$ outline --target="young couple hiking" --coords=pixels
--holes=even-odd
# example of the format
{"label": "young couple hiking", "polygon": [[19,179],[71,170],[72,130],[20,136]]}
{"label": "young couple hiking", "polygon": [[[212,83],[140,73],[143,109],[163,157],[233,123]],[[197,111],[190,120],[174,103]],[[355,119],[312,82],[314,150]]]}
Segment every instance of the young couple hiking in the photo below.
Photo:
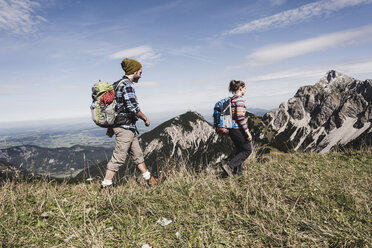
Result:
{"label": "young couple hiking", "polygon": [[[114,83],[115,91],[114,99],[116,100],[115,110],[117,114],[114,127],[108,127],[107,132],[108,137],[116,136],[114,151],[110,161],[108,162],[105,177],[101,185],[101,191],[105,193],[110,193],[113,185],[112,180],[119,167],[124,164],[129,153],[149,186],[153,186],[159,184],[162,180],[151,175],[145,164],[143,153],[138,141],[136,123],[138,119],[143,120],[146,126],[150,126],[150,120],[142,112],[139,107],[133,84],[138,82],[142,74],[142,66],[138,61],[126,58],[122,61],[121,66],[125,73],[122,79]],[[235,123],[234,128],[229,129],[229,134],[236,148],[237,152],[229,164],[222,165],[224,170],[230,177],[234,174],[241,175],[241,165],[250,154],[251,150],[250,140],[252,139],[248,129],[245,117],[246,110],[243,98],[245,91],[245,82],[232,80],[230,83],[229,91],[235,95],[231,99],[232,120]]]}

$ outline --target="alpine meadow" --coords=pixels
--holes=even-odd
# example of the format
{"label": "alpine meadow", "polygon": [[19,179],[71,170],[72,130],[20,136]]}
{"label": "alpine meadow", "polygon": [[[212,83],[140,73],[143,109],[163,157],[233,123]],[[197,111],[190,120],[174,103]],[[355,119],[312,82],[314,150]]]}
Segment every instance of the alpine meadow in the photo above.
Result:
{"label": "alpine meadow", "polygon": [[[87,182],[82,181],[71,184],[66,181],[60,183],[43,179],[34,181],[3,181],[0,193],[1,231],[0,241],[3,247],[142,247],[145,243],[155,247],[368,247],[371,243],[371,222],[372,150],[361,151],[335,152],[324,155],[297,153],[271,153],[258,160],[252,157],[244,165],[243,175],[240,179],[220,178],[220,169],[210,169],[197,173],[184,169],[175,170],[172,164],[168,164],[166,172],[169,178],[159,187],[147,188],[143,185],[142,181],[132,177],[116,187],[112,198],[98,193],[99,180]],[[156,223],[162,217],[172,220],[171,224],[164,227]]]}

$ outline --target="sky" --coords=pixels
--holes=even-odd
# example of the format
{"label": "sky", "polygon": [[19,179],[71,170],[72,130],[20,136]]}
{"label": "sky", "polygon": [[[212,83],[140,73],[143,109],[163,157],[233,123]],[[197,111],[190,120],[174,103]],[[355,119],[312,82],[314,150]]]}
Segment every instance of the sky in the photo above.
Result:
{"label": "sky", "polygon": [[357,79],[372,79],[372,0],[333,0],[317,1],[261,0],[257,1],[187,0],[141,0],[133,1],[63,0],[0,0],[0,125],[5,126],[17,121],[23,122],[39,120],[80,118],[90,119],[91,88],[98,80],[114,82],[120,79],[124,73],[120,65],[122,60],[127,57],[138,60],[143,66],[142,78],[135,87],[141,110],[151,119],[164,115],[180,114],[189,110],[197,111],[205,115],[212,114],[214,105],[217,101],[230,95],[227,88],[230,80],[243,80],[248,88],[245,97],[247,109],[274,109],[294,95],[300,86],[316,84],[331,68]]}

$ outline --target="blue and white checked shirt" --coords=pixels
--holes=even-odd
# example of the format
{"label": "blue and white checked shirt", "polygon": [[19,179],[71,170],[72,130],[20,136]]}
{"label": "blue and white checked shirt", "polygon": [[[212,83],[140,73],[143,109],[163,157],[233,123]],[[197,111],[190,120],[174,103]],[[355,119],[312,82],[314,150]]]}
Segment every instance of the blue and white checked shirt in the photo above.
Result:
{"label": "blue and white checked shirt", "polygon": [[[131,119],[131,124],[127,125],[121,125],[120,127],[131,130],[137,133],[138,133],[137,127],[136,126],[136,122],[138,119],[137,114],[140,110],[135,92],[134,85],[134,83],[125,76],[124,76],[120,83],[118,85],[116,90],[116,100],[117,104],[116,107],[116,111],[120,113],[118,115],[126,116],[130,121]],[[122,106],[124,110],[119,111],[119,110]]]}

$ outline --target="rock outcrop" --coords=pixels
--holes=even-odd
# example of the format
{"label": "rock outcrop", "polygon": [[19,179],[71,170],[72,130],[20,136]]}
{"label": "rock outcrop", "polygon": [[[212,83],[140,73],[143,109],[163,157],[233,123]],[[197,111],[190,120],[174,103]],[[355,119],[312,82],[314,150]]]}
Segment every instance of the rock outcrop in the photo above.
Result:
{"label": "rock outcrop", "polygon": [[[283,151],[307,151],[312,152],[327,153],[336,147],[341,147],[350,145],[359,146],[363,143],[371,145],[372,119],[372,80],[360,81],[338,72],[331,70],[317,83],[311,86],[304,86],[299,88],[295,96],[279,106],[279,108],[264,115],[262,118],[266,131],[262,131],[261,138],[266,138],[271,145]],[[269,133],[270,138],[267,137]]]}
{"label": "rock outcrop", "polygon": [[221,161],[222,159],[227,158],[228,154],[232,152],[231,141],[227,136],[221,136],[217,135],[212,125],[205,120],[203,116],[195,112],[189,111],[166,122],[160,125],[148,133],[141,134],[140,141],[145,150],[144,151],[145,160],[151,165],[171,161],[179,161],[180,165],[185,164],[195,169],[200,169],[199,166],[204,167],[211,166]]}

